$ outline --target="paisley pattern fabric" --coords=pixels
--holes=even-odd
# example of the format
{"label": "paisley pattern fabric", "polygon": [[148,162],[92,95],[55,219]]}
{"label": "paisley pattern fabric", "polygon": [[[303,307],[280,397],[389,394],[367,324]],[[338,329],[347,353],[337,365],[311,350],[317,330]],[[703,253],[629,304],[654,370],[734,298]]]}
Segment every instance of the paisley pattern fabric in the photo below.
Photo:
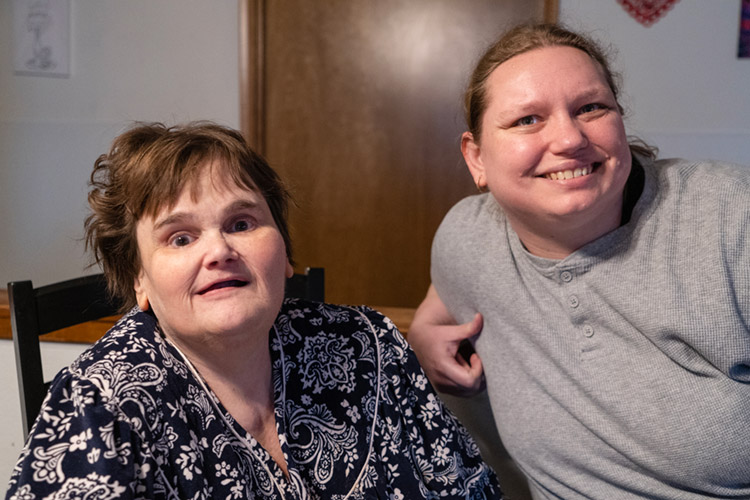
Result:
{"label": "paisley pattern fabric", "polygon": [[436,396],[405,340],[387,318],[365,307],[353,308],[287,299],[268,338],[272,359],[277,429],[289,472],[287,477],[267,452],[236,422],[180,353],[163,336],[153,315],[135,310],[124,317],[101,339],[56,377],[12,476],[6,499],[140,498],[187,499],[341,499],[502,498],[495,474],[483,463],[474,442]]}

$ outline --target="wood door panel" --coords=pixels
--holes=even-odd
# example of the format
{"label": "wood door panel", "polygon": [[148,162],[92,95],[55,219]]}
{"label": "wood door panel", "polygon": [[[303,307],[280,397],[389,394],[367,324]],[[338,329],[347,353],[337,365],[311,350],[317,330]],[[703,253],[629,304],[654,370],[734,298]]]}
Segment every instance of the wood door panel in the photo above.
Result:
{"label": "wood door panel", "polygon": [[414,307],[420,302],[429,283],[429,259],[432,237],[446,211],[459,199],[476,191],[459,152],[459,136],[464,129],[461,97],[468,74],[480,52],[502,29],[520,20],[544,18],[545,2],[485,0],[331,0],[327,1],[283,0],[256,3],[253,25],[262,33],[255,56],[260,63],[253,116],[242,123],[257,122],[256,145],[290,186],[296,202],[290,214],[295,259],[300,267],[317,266],[326,268],[326,298],[334,302]]}

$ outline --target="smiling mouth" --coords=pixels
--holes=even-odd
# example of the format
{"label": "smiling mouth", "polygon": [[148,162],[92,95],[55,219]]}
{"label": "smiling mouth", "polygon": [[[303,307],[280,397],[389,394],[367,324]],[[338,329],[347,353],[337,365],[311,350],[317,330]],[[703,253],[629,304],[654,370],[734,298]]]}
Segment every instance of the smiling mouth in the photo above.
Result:
{"label": "smiling mouth", "polygon": [[224,288],[233,287],[239,288],[244,286],[248,284],[248,281],[236,280],[229,280],[214,284],[205,289],[197,293],[200,295],[202,295],[211,291],[212,291]]}
{"label": "smiling mouth", "polygon": [[563,170],[556,172],[551,172],[542,176],[550,180],[566,180],[584,176],[588,175],[592,173],[601,166],[601,162],[594,162],[591,166],[583,167],[578,168],[570,170]]}

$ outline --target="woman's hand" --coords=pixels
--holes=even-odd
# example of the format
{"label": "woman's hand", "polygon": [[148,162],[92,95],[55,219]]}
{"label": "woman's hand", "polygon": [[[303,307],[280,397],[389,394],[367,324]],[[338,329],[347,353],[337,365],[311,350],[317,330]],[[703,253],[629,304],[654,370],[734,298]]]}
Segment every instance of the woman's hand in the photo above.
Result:
{"label": "woman's hand", "polygon": [[473,341],[480,334],[482,327],[482,316],[478,313],[470,322],[458,325],[448,311],[432,285],[430,285],[426,297],[416,311],[408,332],[408,339],[429,379],[439,391],[458,396],[470,396],[483,390],[485,386],[482,363],[478,354],[472,353],[467,361],[459,352],[459,347],[463,341]]}

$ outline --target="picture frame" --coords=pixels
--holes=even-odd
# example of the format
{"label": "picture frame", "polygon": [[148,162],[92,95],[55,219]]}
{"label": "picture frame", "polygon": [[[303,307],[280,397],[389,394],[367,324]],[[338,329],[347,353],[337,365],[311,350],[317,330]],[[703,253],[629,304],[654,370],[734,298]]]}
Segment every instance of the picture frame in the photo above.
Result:
{"label": "picture frame", "polygon": [[14,74],[18,75],[68,78],[70,74],[70,0],[13,0],[13,62]]}

